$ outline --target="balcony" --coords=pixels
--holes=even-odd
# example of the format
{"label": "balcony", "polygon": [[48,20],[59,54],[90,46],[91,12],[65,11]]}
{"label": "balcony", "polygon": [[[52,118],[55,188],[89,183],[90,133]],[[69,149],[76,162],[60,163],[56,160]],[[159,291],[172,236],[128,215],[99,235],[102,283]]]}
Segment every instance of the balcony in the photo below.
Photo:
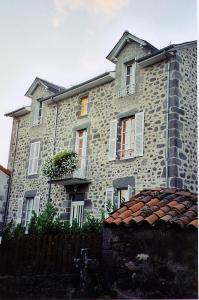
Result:
{"label": "balcony", "polygon": [[61,185],[66,186],[71,186],[78,185],[87,184],[91,182],[90,177],[90,162],[88,158],[89,157],[82,157],[78,162],[79,168],[72,173],[64,174],[62,176],[50,178],[48,182],[48,183]]}
{"label": "balcony", "polygon": [[118,97],[124,97],[135,93],[135,84],[130,84],[132,85],[127,85],[121,88],[120,89],[118,93]]}

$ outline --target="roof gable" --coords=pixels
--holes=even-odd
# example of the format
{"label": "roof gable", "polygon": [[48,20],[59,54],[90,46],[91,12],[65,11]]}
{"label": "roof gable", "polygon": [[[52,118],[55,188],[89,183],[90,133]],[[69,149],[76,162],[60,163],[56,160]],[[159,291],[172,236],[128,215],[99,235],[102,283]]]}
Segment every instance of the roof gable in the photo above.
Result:
{"label": "roof gable", "polygon": [[158,49],[146,41],[139,38],[133,35],[127,31],[125,31],[120,39],[111,51],[106,58],[112,62],[115,63],[119,54],[123,48],[124,48],[127,43],[130,43],[135,42],[141,46],[144,47],[148,48],[151,52],[152,53],[158,51]]}
{"label": "roof gable", "polygon": [[65,88],[61,86],[56,85],[45,80],[38,77],[37,76],[31,85],[28,90],[25,94],[25,96],[30,97],[31,99],[31,97],[36,89],[37,89],[37,87],[41,85],[41,86],[45,87],[45,88],[53,93],[58,93],[65,90]]}

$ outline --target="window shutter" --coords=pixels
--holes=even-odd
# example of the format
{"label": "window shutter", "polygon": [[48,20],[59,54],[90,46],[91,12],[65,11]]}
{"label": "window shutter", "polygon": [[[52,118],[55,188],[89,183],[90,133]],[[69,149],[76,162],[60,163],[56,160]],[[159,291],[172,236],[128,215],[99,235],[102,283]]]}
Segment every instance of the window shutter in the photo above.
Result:
{"label": "window shutter", "polygon": [[140,112],[140,113],[135,114],[135,156],[143,156],[143,152],[144,134],[144,112]]}
{"label": "window shutter", "polygon": [[30,145],[30,153],[29,160],[28,175],[38,174],[37,173],[38,169],[38,165],[40,150],[40,142],[35,142]]}
{"label": "window shutter", "polygon": [[30,146],[30,152],[29,161],[28,174],[33,174],[33,170],[34,156],[34,147],[35,149],[34,144],[33,142]]}
{"label": "window shutter", "polygon": [[35,144],[34,160],[33,161],[33,174],[37,174],[38,169],[38,165],[40,150],[40,142],[33,143]]}
{"label": "window shutter", "polygon": [[35,103],[34,111],[33,122],[33,126],[38,124],[39,112],[39,103],[37,100]]}
{"label": "window shutter", "polygon": [[109,152],[108,157],[109,161],[115,160],[116,158],[116,152],[117,136],[117,119],[110,121],[110,129],[109,146]]}
{"label": "window shutter", "polygon": [[79,153],[79,133],[77,130],[76,134],[75,147],[75,151],[78,155]]}
{"label": "window shutter", "polygon": [[18,204],[17,211],[17,216],[16,223],[19,224],[21,223],[22,214],[23,202],[23,198],[19,198],[17,201],[17,206]]}
{"label": "window shutter", "polygon": [[105,217],[109,216],[108,215],[107,210],[107,205],[111,204],[113,207],[114,201],[114,189],[112,186],[111,188],[107,188],[106,190],[105,203]]}
{"label": "window shutter", "polygon": [[133,191],[132,186],[128,185],[128,200],[130,200],[132,196],[132,189]]}
{"label": "window shutter", "polygon": [[40,205],[40,196],[35,196],[34,199],[33,209],[35,212],[38,217]]}

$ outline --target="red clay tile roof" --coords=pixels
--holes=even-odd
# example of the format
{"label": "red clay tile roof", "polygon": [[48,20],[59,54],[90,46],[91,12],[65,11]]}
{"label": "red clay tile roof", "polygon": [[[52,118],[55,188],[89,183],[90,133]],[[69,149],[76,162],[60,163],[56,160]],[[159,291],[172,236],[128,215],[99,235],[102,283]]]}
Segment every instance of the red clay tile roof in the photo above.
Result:
{"label": "red clay tile roof", "polygon": [[124,205],[115,211],[104,221],[105,225],[116,225],[143,224],[148,224],[154,226],[161,223],[170,224],[176,224],[182,227],[192,227],[197,228],[198,226],[197,198],[197,194],[173,188],[170,189],[166,188],[156,188],[154,189],[150,189],[144,190],[138,194],[134,196],[131,200],[123,204]]}
{"label": "red clay tile roof", "polygon": [[0,166],[0,171],[4,172],[6,175],[10,176],[11,175],[11,171],[10,170],[5,168],[1,165]]}

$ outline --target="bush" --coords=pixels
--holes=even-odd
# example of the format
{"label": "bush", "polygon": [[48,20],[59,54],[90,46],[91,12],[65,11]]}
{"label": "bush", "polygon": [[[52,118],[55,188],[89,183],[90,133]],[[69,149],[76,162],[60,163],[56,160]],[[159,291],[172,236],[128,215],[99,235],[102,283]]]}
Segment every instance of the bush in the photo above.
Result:
{"label": "bush", "polygon": [[58,153],[52,157],[48,157],[44,162],[42,166],[42,171],[44,176],[51,177],[59,177],[65,174],[74,172],[77,167],[78,163],[77,158],[77,154],[73,151],[69,150],[65,150]]}

